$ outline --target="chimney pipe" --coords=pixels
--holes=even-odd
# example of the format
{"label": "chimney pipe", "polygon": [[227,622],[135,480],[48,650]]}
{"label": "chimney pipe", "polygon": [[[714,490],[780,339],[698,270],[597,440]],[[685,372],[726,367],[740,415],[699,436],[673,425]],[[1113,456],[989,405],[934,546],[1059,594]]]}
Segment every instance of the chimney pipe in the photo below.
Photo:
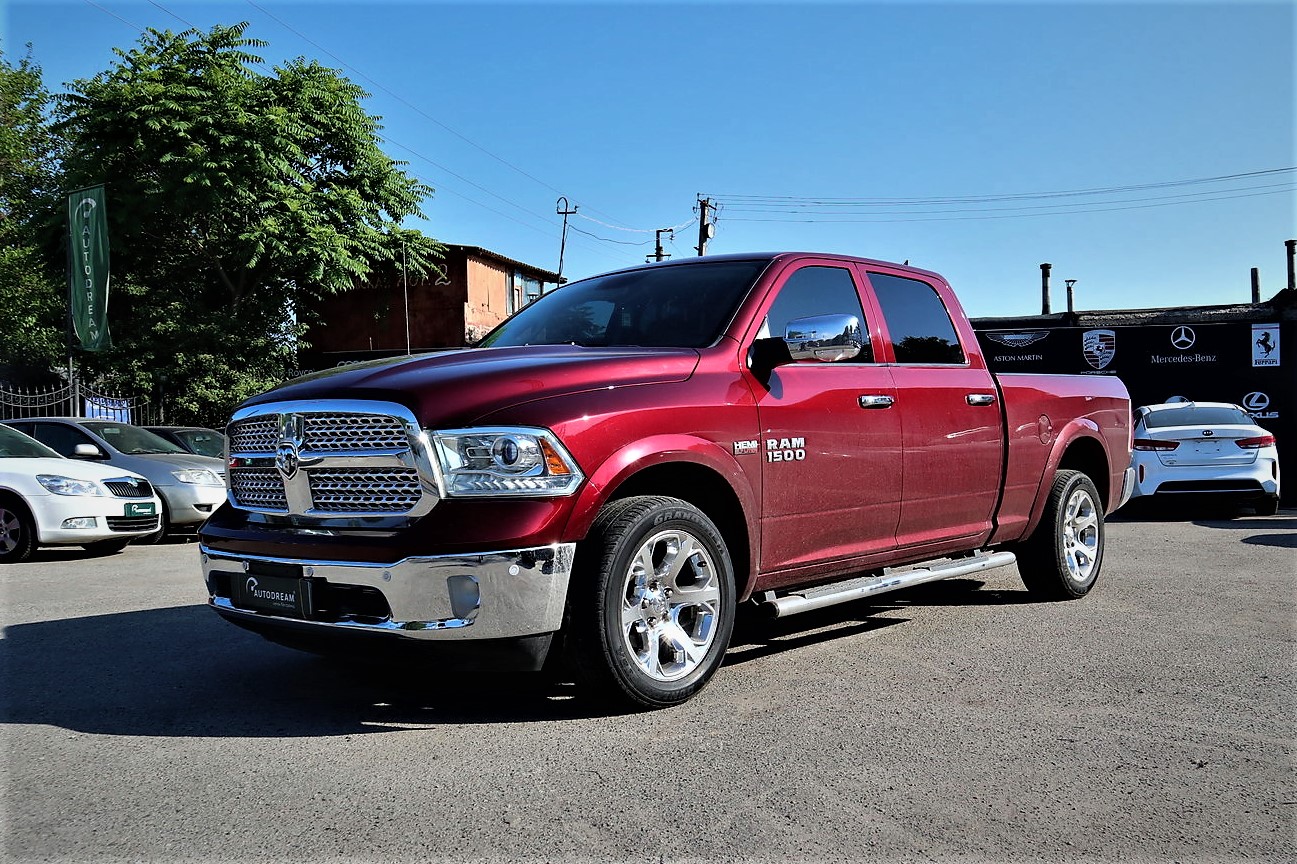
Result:
{"label": "chimney pipe", "polygon": [[1049,263],[1042,263],[1040,266],[1042,282],[1042,315],[1046,315],[1051,314],[1050,293],[1050,272],[1053,266]]}
{"label": "chimney pipe", "polygon": [[1295,254],[1297,254],[1297,240],[1290,239],[1286,241],[1287,257],[1287,286],[1288,290],[1297,290],[1297,270],[1295,270]]}
{"label": "chimney pipe", "polygon": [[1254,268],[1251,268],[1251,303],[1256,304],[1261,303],[1259,268]]}
{"label": "chimney pipe", "polygon": [[1070,314],[1074,312],[1074,284],[1079,280],[1073,279],[1065,279],[1066,288],[1067,312]]}

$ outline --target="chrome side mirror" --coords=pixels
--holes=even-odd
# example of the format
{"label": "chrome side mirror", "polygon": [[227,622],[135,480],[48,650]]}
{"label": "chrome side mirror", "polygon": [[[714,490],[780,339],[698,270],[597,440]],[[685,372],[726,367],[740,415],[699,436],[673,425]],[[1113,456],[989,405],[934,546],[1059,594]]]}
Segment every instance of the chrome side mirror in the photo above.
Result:
{"label": "chrome side mirror", "polygon": [[856,358],[861,352],[864,344],[859,320],[855,315],[831,314],[795,319],[787,323],[783,340],[793,361],[813,359],[825,362],[836,362]]}

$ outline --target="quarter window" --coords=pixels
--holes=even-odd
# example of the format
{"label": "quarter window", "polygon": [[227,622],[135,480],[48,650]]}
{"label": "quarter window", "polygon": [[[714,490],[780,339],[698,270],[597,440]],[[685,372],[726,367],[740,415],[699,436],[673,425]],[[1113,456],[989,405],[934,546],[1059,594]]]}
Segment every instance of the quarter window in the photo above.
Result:
{"label": "quarter window", "polygon": [[965,357],[950,317],[940,297],[932,286],[922,281],[885,274],[869,272],[868,276],[882,312],[898,363],[913,364],[964,364]]}

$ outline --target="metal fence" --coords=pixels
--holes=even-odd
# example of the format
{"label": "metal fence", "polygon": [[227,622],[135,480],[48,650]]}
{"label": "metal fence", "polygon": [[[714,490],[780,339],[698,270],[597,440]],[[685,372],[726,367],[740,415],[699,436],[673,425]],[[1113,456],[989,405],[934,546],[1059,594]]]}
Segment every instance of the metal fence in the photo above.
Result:
{"label": "metal fence", "polygon": [[64,416],[111,419],[138,425],[156,425],[164,422],[164,412],[145,398],[124,393],[99,390],[78,379],[72,381],[42,386],[19,387],[0,382],[0,421],[40,416]]}

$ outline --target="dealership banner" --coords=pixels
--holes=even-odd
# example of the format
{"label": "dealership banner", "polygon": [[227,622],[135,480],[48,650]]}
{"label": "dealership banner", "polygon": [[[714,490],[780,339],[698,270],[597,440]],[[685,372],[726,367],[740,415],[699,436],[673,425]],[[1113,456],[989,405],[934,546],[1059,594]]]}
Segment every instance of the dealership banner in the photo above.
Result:
{"label": "dealership banner", "polygon": [[109,247],[104,199],[104,187],[100,185],[77,191],[68,196],[69,264],[68,273],[70,308],[73,328],[83,350],[96,351],[112,347],[107,318],[109,282]]}
{"label": "dealership banner", "polygon": [[1282,357],[1281,342],[1297,339],[1297,322],[1254,323],[1242,322],[1141,324],[1128,326],[1048,327],[979,331],[977,335],[989,366],[998,373],[1065,373],[1119,377],[1129,389],[1135,407],[1178,399],[1237,403],[1260,425],[1276,433],[1282,452],[1291,452],[1297,443],[1297,364]]}

